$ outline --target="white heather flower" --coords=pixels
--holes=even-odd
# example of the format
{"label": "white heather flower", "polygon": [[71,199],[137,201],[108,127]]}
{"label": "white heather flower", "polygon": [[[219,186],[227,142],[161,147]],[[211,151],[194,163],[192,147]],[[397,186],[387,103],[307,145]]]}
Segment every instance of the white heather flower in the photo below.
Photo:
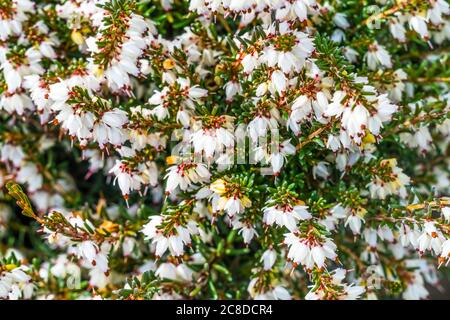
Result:
{"label": "white heather flower", "polygon": [[28,273],[29,269],[26,265],[22,265],[18,267],[14,267],[11,271],[4,270],[0,275],[0,298],[3,299],[15,300],[20,299],[30,299],[34,292],[34,285],[31,281],[31,277]]}
{"label": "white heather flower", "polygon": [[433,141],[428,127],[422,125],[417,129],[413,135],[407,132],[402,133],[399,135],[401,141],[410,147],[414,148],[418,147],[422,153],[426,153],[431,149]]}
{"label": "white heather flower", "polygon": [[315,115],[315,119],[319,122],[323,124],[328,123],[329,120],[327,118],[324,111],[328,109],[328,99],[325,94],[321,91],[316,94],[316,98],[311,101],[311,104]]}
{"label": "white heather flower", "polygon": [[26,164],[23,164],[18,172],[16,179],[17,182],[22,183],[27,183],[28,185],[28,191],[30,192],[34,192],[41,188],[43,184],[43,177],[39,172],[37,165],[31,162],[27,162]]}
{"label": "white heather flower", "polygon": [[200,163],[196,164],[186,163],[181,163],[180,165],[172,166],[167,170],[168,172],[165,177],[167,180],[166,189],[166,193],[170,193],[178,188],[183,191],[188,189],[191,185],[199,183],[203,183],[208,182],[211,174],[210,173],[205,165]]}
{"label": "white heather flower", "polygon": [[2,19],[0,25],[0,41],[6,41],[11,35],[19,35],[22,31],[22,23],[26,21],[28,17],[27,13],[31,13],[34,12],[34,4],[32,1],[24,0],[15,0],[11,2],[11,14],[6,14]]}
{"label": "white heather flower", "polygon": [[258,234],[256,231],[253,227],[253,226],[247,223],[244,223],[238,219],[237,219],[235,214],[233,214],[234,219],[232,221],[232,225],[234,230],[239,230],[238,232],[242,237],[244,242],[247,246],[256,235],[257,238]]}
{"label": "white heather flower", "polygon": [[328,117],[335,116],[340,117],[345,109],[345,107],[343,103],[343,101],[346,95],[346,93],[342,91],[338,90],[339,91],[334,92],[331,102],[332,103],[327,104],[327,106],[324,111],[324,114]]}
{"label": "white heather flower", "polygon": [[102,121],[109,126],[119,128],[126,124],[128,122],[128,118],[126,112],[122,110],[117,109],[113,109],[113,110],[105,112],[102,117]]}
{"label": "white heather flower", "polygon": [[326,180],[330,174],[328,166],[329,165],[328,163],[324,161],[320,161],[318,164],[313,167],[313,175],[314,179],[320,178]]}
{"label": "white heather flower", "polygon": [[142,230],[141,231],[146,237],[147,239],[151,239],[155,237],[157,235],[158,231],[158,227],[162,222],[163,221],[163,217],[159,215],[154,215],[156,216],[151,216],[148,223],[144,225]]}
{"label": "white heather flower", "polygon": [[169,235],[164,235],[162,231],[158,228],[162,225],[163,220],[161,216],[151,216],[149,222],[145,225],[141,231],[145,235],[145,239],[150,240],[156,245],[155,250],[155,256],[160,257],[169,249],[172,256],[179,256],[184,254],[184,245],[190,245],[191,241],[191,232],[197,232],[194,230],[190,230],[184,226],[178,225],[174,228],[174,232]]}
{"label": "white heather flower", "polygon": [[[237,197],[233,196],[228,199],[225,204],[223,208],[227,213],[230,217],[232,217],[243,212],[244,212],[245,208],[249,206],[251,204],[247,204],[245,207],[241,200]],[[219,207],[220,209],[220,205],[219,203]]]}
{"label": "white heather flower", "polygon": [[441,253],[443,241],[445,239],[440,231],[436,227],[434,222],[425,222],[422,233],[417,240],[419,253],[422,254],[428,250],[433,250],[436,255],[438,255]]}
{"label": "white heather flower", "polygon": [[9,144],[4,144],[1,146],[0,153],[1,156],[0,159],[3,163],[4,162],[10,161],[15,167],[19,167],[24,159],[25,159],[25,154],[20,146],[17,146]]}
{"label": "white heather flower", "polygon": [[347,218],[346,223],[345,221],[345,226],[349,226],[352,231],[354,235],[360,234],[360,229],[361,231],[362,224],[364,221],[363,217],[358,213],[351,213]]}
{"label": "white heather flower", "polygon": [[6,62],[2,64],[4,78],[6,83],[8,87],[8,92],[12,93],[16,91],[20,87],[22,82],[22,78],[18,70],[12,66],[10,62]]}
{"label": "white heather flower", "polygon": [[425,283],[423,278],[419,271],[415,271],[408,277],[409,279],[406,289],[403,291],[402,295],[403,299],[410,300],[418,300],[427,298],[429,294],[427,289],[425,287]]}
{"label": "white heather flower", "polygon": [[346,59],[350,62],[354,63],[358,61],[359,52],[348,46],[343,48],[342,47],[342,51]]}
{"label": "white heather flower", "polygon": [[375,41],[375,42],[370,45],[366,54],[366,58],[367,64],[370,70],[376,70],[378,66],[380,66],[388,68],[392,68],[392,63],[390,55],[386,49]]}
{"label": "white heather flower", "polygon": [[281,286],[276,286],[272,292],[271,293],[273,296],[275,300],[290,300],[292,299],[290,294],[287,290],[287,289]]}
{"label": "white heather flower", "polygon": [[66,83],[62,81],[57,83],[50,85],[49,90],[49,98],[53,100],[55,104],[54,108],[58,108],[62,106],[69,98],[69,88],[68,88]]}
{"label": "white heather flower", "polygon": [[53,41],[48,41],[41,42],[39,46],[39,50],[42,54],[45,57],[51,59],[55,59],[57,56],[55,51],[54,50],[53,46],[55,46],[55,43],[51,42]]}
{"label": "white heather flower", "polygon": [[280,95],[286,90],[287,86],[287,80],[283,72],[279,70],[277,70],[272,73],[271,78],[272,85],[273,85],[275,89],[278,93]]}
{"label": "white heather flower", "polygon": [[0,99],[0,110],[4,109],[7,112],[11,114],[16,113],[19,115],[23,115],[26,110],[30,110],[32,111],[35,109],[32,101],[29,96],[23,93],[15,93],[11,95],[3,95]]}
{"label": "white heather flower", "polygon": [[414,229],[405,224],[402,224],[399,228],[399,235],[400,243],[405,247],[412,245],[413,247],[417,247],[418,243],[418,239],[420,235],[419,229],[417,225],[414,225]]}
{"label": "white heather flower", "polygon": [[264,213],[263,220],[265,224],[270,225],[276,224],[281,227],[286,227],[289,231],[294,232],[297,228],[297,221],[311,219],[312,215],[307,211],[307,206],[298,205],[293,207],[289,205],[282,206],[278,205],[264,208]]}
{"label": "white heather flower", "polygon": [[[244,194],[240,194],[233,190],[228,189],[226,181],[222,179],[218,179],[212,183],[209,188],[214,193],[210,196],[213,212],[217,212],[223,210],[225,210],[228,216],[232,218],[236,215],[244,212],[246,208],[250,207],[252,203],[248,197]],[[238,220],[233,220],[234,223]]]}
{"label": "white heather flower", "polygon": [[[377,232],[375,229],[371,228],[366,228],[363,233],[364,238],[366,242],[371,249],[373,249],[377,247],[377,243],[378,237]],[[371,260],[365,259],[366,261],[370,261]]]}
{"label": "white heather flower", "polygon": [[191,269],[184,264],[180,264],[177,266],[171,263],[162,263],[158,268],[155,273],[158,277],[162,279],[166,279],[183,282],[191,282],[193,273]]}
{"label": "white heather flower", "polygon": [[266,82],[262,82],[264,83],[259,84],[256,90],[256,95],[257,97],[261,97],[261,96],[265,95],[268,90],[268,83]]}
{"label": "white heather flower", "polygon": [[250,74],[258,65],[258,56],[257,52],[253,52],[255,53],[245,54],[245,55],[243,59],[242,58],[241,63],[243,67],[243,71],[248,74]]}
{"label": "white heather flower", "polygon": [[[278,31],[275,30],[276,26],[272,25],[267,32],[279,34],[280,38],[288,37],[291,40],[289,46],[284,50],[280,50],[276,45],[270,45],[264,49],[263,54],[260,59],[260,61],[266,63],[270,67],[278,66],[284,74],[288,74],[292,71],[299,72],[303,67],[305,63],[305,59],[310,56],[315,47],[312,40],[307,34],[297,31],[292,30],[287,22],[283,22],[278,25]],[[279,69],[273,73],[276,73],[276,77],[280,83],[283,82]],[[280,86],[275,84],[275,88],[280,95],[283,90],[279,90]],[[272,73],[272,82],[275,83],[274,76]]]}
{"label": "white heather flower", "polygon": [[260,280],[257,278],[253,278],[249,283],[248,287],[248,291],[251,297],[255,300],[290,300],[292,299],[290,293],[282,286],[278,285],[273,287],[273,289],[266,291],[259,291],[261,290],[256,291],[255,288]]}
{"label": "white heather flower", "polygon": [[[359,298],[365,292],[365,288],[361,286],[357,286],[353,284],[349,285],[343,282],[346,276],[347,270],[338,268],[330,272],[331,278],[331,284],[333,287],[333,298],[339,300],[354,300]],[[317,287],[311,286],[313,287],[311,290],[305,297],[306,300],[321,300],[326,298],[327,292],[327,286],[323,286]]]}
{"label": "white heather flower", "polygon": [[441,210],[441,212],[443,216],[446,219],[444,220],[450,221],[450,207],[443,207]]}
{"label": "white heather flower", "polygon": [[279,174],[282,167],[285,161],[286,156],[295,154],[296,150],[294,146],[290,143],[290,139],[289,139],[287,140],[286,140],[280,144],[278,150],[276,150],[270,155],[269,160],[271,164],[274,174],[277,175]]}
{"label": "white heather flower", "polygon": [[344,219],[348,216],[350,210],[347,208],[342,207],[339,203],[329,210],[329,214],[324,218],[319,221],[320,224],[324,225],[327,229],[331,231],[336,229],[336,225],[339,223],[339,220]]}
{"label": "white heather flower", "polygon": [[346,40],[345,34],[343,30],[339,29],[335,29],[335,30],[331,36],[331,40],[336,43],[340,43]]}
{"label": "white heather flower", "polygon": [[121,171],[116,177],[118,182],[119,187],[121,190],[123,195],[128,195],[130,191],[131,187],[133,183],[133,180],[131,175],[125,171]]}
{"label": "white heather flower", "polygon": [[226,96],[226,101],[232,101],[234,97],[236,94],[240,94],[242,93],[242,89],[239,83],[234,81],[230,81],[226,83],[224,87]]}
{"label": "white heather flower", "polygon": [[126,237],[123,241],[122,246],[123,255],[126,257],[131,255],[134,249],[136,244],[136,240],[135,239],[130,237]]}
{"label": "white heather flower", "polygon": [[398,108],[397,106],[391,103],[386,94],[384,94],[377,97],[378,100],[376,106],[377,112],[369,117],[368,124],[368,128],[372,134],[376,135],[380,135],[380,130],[383,126],[383,122],[391,121],[392,114],[396,112]]}
{"label": "white heather flower", "polygon": [[398,21],[398,19],[394,18],[389,21],[389,29],[393,37],[402,43],[406,42],[406,30],[401,22]]}
{"label": "white heather flower", "polygon": [[[139,76],[139,70],[137,66],[137,62],[142,53],[143,49],[147,46],[143,36],[151,27],[141,16],[131,13],[127,20],[127,27],[122,38],[122,42],[119,47],[117,55],[113,57],[104,73],[108,86],[114,91],[119,91],[124,90],[126,93],[129,89],[131,79],[130,75],[135,76]],[[100,54],[103,49],[98,46],[96,42],[97,42],[99,38],[103,37],[102,33],[98,33],[95,40],[87,39],[86,42],[90,51],[94,54]],[[98,70],[102,68],[92,63],[91,67],[93,73],[98,73]],[[101,27],[100,32],[104,31],[103,18],[100,22]]]}
{"label": "white heather flower", "polygon": [[271,270],[273,266],[275,263],[277,256],[276,251],[273,249],[269,249],[265,251],[264,252],[261,258],[261,262],[263,262],[263,266],[264,270]]}
{"label": "white heather flower", "polygon": [[393,233],[391,228],[390,228],[386,225],[382,225],[384,226],[379,226],[377,232],[379,237],[383,240],[389,242],[393,242],[395,241],[395,237]]}
{"label": "white heather flower", "polygon": [[130,82],[130,78],[127,72],[117,64],[113,64],[112,66],[105,71],[105,75],[107,80],[108,80],[108,84],[111,88],[115,88],[115,90],[124,89]]}
{"label": "white heather flower", "polygon": [[381,166],[385,166],[390,168],[391,172],[389,173],[389,177],[381,177],[375,174],[375,180],[371,182],[368,186],[370,191],[371,197],[375,198],[384,199],[389,195],[395,194],[403,198],[407,197],[407,192],[405,187],[410,184],[410,178],[405,174],[404,174],[402,169],[396,166],[397,163],[395,159],[390,159],[381,161]]}
{"label": "white heather flower", "polygon": [[411,29],[412,29],[420,35],[423,39],[428,40],[429,38],[429,34],[426,19],[423,17],[418,15],[414,15],[409,18],[409,25]]}
{"label": "white heather flower", "polygon": [[440,257],[440,262],[441,264],[445,263],[446,267],[449,264],[450,260],[450,239],[447,239],[447,240],[443,242]]}
{"label": "white heather flower", "polygon": [[369,117],[369,113],[363,105],[358,103],[353,107],[348,107],[344,110],[341,121],[342,123],[342,127],[346,130],[346,134],[358,145],[361,145],[362,139],[366,134],[365,130],[367,126]]}
{"label": "white heather flower", "polygon": [[340,148],[341,147],[341,143],[339,139],[340,138],[331,134],[329,134],[326,146],[328,146],[326,147],[334,152],[337,152]]}
{"label": "white heather flower", "polygon": [[336,13],[333,18],[333,21],[339,28],[346,29],[350,27],[350,25],[345,14],[341,13]]}
{"label": "white heather flower", "polygon": [[204,153],[207,159],[211,159],[214,154],[220,153],[229,148],[232,148],[234,145],[234,137],[232,133],[228,129],[221,127],[217,128],[211,127],[213,128],[201,128],[195,132],[191,136],[191,141],[194,147],[194,151],[196,154],[200,154]]}
{"label": "white heather flower", "polygon": [[414,139],[415,143],[414,146],[418,146],[423,152],[429,150],[432,142],[432,138],[429,129],[425,126],[421,126],[416,132],[414,135]]}
{"label": "white heather flower", "polygon": [[401,101],[403,93],[405,92],[405,88],[406,86],[404,82],[407,78],[408,77],[406,73],[401,69],[397,69],[394,73],[395,81],[389,91],[389,98],[395,102]]}
{"label": "white heather flower", "polygon": [[77,254],[79,258],[81,258],[85,259],[89,262],[94,265],[95,263],[95,259],[97,255],[98,250],[99,250],[97,245],[91,241],[87,240],[85,240],[77,245]]}
{"label": "white heather flower", "polygon": [[265,137],[267,134],[268,130],[277,129],[278,125],[276,120],[273,116],[269,118],[263,115],[257,115],[253,120],[248,123],[247,129],[249,133],[251,139],[256,142],[256,140],[257,142],[259,137]]}
{"label": "white heather flower", "polygon": [[[367,298],[375,298],[379,291],[371,289],[369,270],[375,266],[377,276],[384,282],[402,283],[394,293],[405,299],[426,299],[428,286],[438,287],[437,268],[450,264],[450,241],[446,230],[450,217],[450,211],[445,202],[450,183],[445,156],[450,136],[450,119],[444,119],[450,108],[450,96],[442,78],[445,73],[445,46],[450,38],[449,5],[445,0],[416,1],[420,6],[398,4],[398,10],[386,16],[385,30],[369,30],[359,48],[351,13],[357,12],[358,2],[302,0],[190,0],[188,9],[196,14],[170,38],[160,34],[151,20],[136,14],[131,0],[104,7],[106,0],[35,1],[27,0],[7,0],[0,3],[0,71],[3,78],[0,93],[0,187],[13,181],[21,184],[40,218],[45,239],[59,254],[42,262],[37,271],[20,251],[8,247],[0,255],[0,299],[55,299],[45,286],[46,282],[66,283],[71,299],[101,299],[117,292],[124,300],[135,295],[134,285],[122,280],[149,271],[156,276],[156,293],[150,292],[151,299],[183,299],[191,289],[205,282],[201,268],[212,259],[204,254],[220,239],[252,254],[240,256],[241,267],[223,259],[224,268],[237,268],[241,283],[249,273],[248,295],[254,299],[291,299],[306,295],[306,299],[356,299],[364,296],[363,282],[368,287]],[[102,176],[120,191],[127,203],[131,192],[138,191],[127,211],[103,198]],[[0,203],[0,236],[8,240],[14,233],[10,205]],[[235,145],[248,144],[249,164],[235,163]],[[368,270],[328,269],[336,264],[351,265],[359,258]],[[400,163],[410,163],[411,180],[387,153],[393,151]],[[408,202],[409,185],[428,200],[424,207],[417,197]],[[405,45],[421,38],[442,48],[428,50],[421,44]],[[217,29],[218,34],[208,27],[220,18],[233,22]],[[178,9],[175,0],[159,0],[165,11]],[[413,258],[416,254],[436,256],[439,265]],[[326,30],[332,41],[330,49],[315,34]],[[284,189],[285,185],[307,199],[311,209]],[[70,199],[92,183],[92,196]],[[290,285],[292,281],[310,283],[306,292]],[[145,245],[138,245],[135,227],[140,225]],[[326,55],[339,47],[345,59]],[[74,166],[82,162],[87,171],[84,178]],[[88,284],[71,292],[72,280]],[[220,288],[227,277],[216,277],[214,286]],[[57,25],[41,17],[58,15]],[[175,13],[168,26],[177,24],[181,17]],[[397,1],[376,0],[383,7]],[[353,250],[338,257],[338,248]],[[114,260],[114,271],[109,268],[109,256]],[[308,272],[306,276],[296,268],[300,265]],[[400,208],[408,208],[406,215],[400,215]],[[122,258],[124,264],[117,267],[115,261]],[[264,166],[259,175],[256,163]],[[196,160],[205,156],[204,164]]]}
{"label": "white heather flower", "polygon": [[328,238],[318,240],[306,238],[299,238],[295,233],[286,233],[285,235],[284,243],[289,247],[288,258],[296,265],[303,265],[308,270],[312,270],[315,265],[319,268],[325,267],[325,260],[328,259],[334,260],[337,256],[335,252],[337,246]]}
{"label": "white heather flower", "polygon": [[188,93],[189,97],[194,100],[207,96],[208,92],[206,89],[199,88],[198,86],[194,86],[190,88],[189,87]]}
{"label": "white heather flower", "polygon": [[427,12],[427,20],[431,21],[434,25],[438,25],[444,22],[442,16],[449,15],[450,13],[450,7],[448,2],[444,0],[438,0],[430,2],[432,6]]}
{"label": "white heather flower", "polygon": [[293,0],[295,1],[282,2],[283,7],[276,10],[276,20],[293,20],[297,19],[304,22],[307,18],[308,9],[314,12],[313,8],[317,5],[315,0]]}
{"label": "white heather flower", "polygon": [[329,105],[328,100],[323,92],[317,92],[315,99],[302,95],[296,98],[293,103],[291,107],[291,113],[289,118],[287,124],[292,131],[297,135],[300,133],[300,125],[307,119],[311,119],[312,116],[315,115],[316,120],[324,124],[328,122],[326,111]]}
{"label": "white heather flower", "polygon": [[138,175],[131,171],[127,164],[117,159],[115,165],[110,169],[109,173],[113,173],[115,176],[114,183],[117,182],[124,198],[127,200],[129,195],[132,190],[139,190],[143,182],[142,178]]}
{"label": "white heather flower", "polygon": [[433,37],[434,42],[440,45],[445,41],[449,39],[450,39],[450,23],[447,19],[445,22],[444,20],[443,26],[440,30],[440,31],[432,33]]}

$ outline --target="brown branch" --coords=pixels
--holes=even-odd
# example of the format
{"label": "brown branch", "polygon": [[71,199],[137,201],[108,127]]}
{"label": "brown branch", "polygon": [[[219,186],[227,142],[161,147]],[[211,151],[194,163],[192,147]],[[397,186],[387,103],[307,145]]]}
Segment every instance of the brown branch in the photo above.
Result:
{"label": "brown branch", "polygon": [[305,140],[296,145],[296,150],[299,150],[307,144],[309,143],[315,138],[321,134],[325,130],[330,128],[334,122],[332,121],[326,125],[316,130],[309,135],[308,136]]}
{"label": "brown branch", "polygon": [[444,82],[442,83],[450,82],[450,77],[440,77],[430,78],[418,77],[420,78],[410,79],[412,80],[408,79],[408,81],[410,81],[420,83],[427,83]]}
{"label": "brown branch", "polygon": [[438,207],[440,208],[444,206],[450,206],[450,199],[448,200],[441,200],[416,204],[412,204],[407,206],[406,209],[411,212],[416,210],[420,210],[431,206],[434,207]]}
{"label": "brown branch", "polygon": [[401,7],[397,5],[396,5],[391,8],[376,15],[372,15],[362,22],[363,25],[367,25],[373,22],[373,21],[382,19],[387,17],[393,14],[399,10],[401,9]]}

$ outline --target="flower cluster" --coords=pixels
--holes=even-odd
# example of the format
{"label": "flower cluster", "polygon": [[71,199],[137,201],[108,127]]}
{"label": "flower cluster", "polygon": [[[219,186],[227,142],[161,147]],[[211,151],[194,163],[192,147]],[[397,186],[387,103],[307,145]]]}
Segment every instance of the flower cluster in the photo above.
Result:
{"label": "flower cluster", "polygon": [[447,46],[450,40],[450,8],[446,0],[392,0],[359,2],[302,0],[227,1],[185,0],[137,1],[127,0],[0,0],[0,188],[0,299],[392,299],[421,299],[429,297],[428,287],[439,285],[450,259],[450,102]]}

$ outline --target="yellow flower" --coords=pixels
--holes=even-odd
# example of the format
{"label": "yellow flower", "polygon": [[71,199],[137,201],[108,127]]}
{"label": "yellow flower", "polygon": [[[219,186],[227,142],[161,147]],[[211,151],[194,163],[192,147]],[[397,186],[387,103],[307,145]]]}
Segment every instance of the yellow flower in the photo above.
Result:
{"label": "yellow flower", "polygon": [[244,195],[242,199],[241,200],[242,205],[247,208],[251,206],[252,202],[251,201],[248,197]]}
{"label": "yellow flower", "polygon": [[357,213],[356,213],[359,217],[363,218],[367,212],[367,210],[366,209],[362,207],[358,207],[357,209]]}
{"label": "yellow flower", "polygon": [[423,9],[419,11],[418,14],[420,16],[424,18],[427,16],[428,11],[427,9]]}
{"label": "yellow flower", "polygon": [[173,68],[174,68],[175,64],[175,62],[171,59],[167,59],[165,60],[164,60],[163,64],[163,68],[167,70],[169,70]]}
{"label": "yellow flower", "polygon": [[170,165],[176,164],[179,158],[176,156],[171,155],[171,156],[166,157],[166,162],[169,166]]}
{"label": "yellow flower", "polygon": [[396,166],[397,164],[397,159],[393,158],[389,159],[385,159],[381,161],[381,165],[385,165],[386,164],[390,167],[392,168]]}
{"label": "yellow flower", "polygon": [[92,70],[94,75],[98,78],[100,78],[103,74],[103,69],[99,66],[95,65],[93,68],[93,70]]}
{"label": "yellow flower", "polygon": [[100,226],[97,230],[100,234],[106,234],[105,231],[110,232],[108,233],[117,232],[119,229],[119,225],[108,220],[105,220]]}
{"label": "yellow flower", "polygon": [[396,180],[392,181],[389,183],[392,189],[396,190],[400,188],[402,186],[399,180],[400,179],[394,179]]}
{"label": "yellow flower", "polygon": [[223,179],[219,179],[215,181],[210,185],[210,190],[220,195],[223,195],[226,191],[226,181],[223,180]]}
{"label": "yellow flower", "polygon": [[367,132],[365,136],[362,140],[362,144],[363,148],[366,144],[372,144],[376,142],[376,140],[374,136],[374,135],[369,132]]}
{"label": "yellow flower", "polygon": [[72,41],[78,45],[80,45],[84,43],[84,38],[82,34],[78,31],[77,30],[73,30],[71,34],[71,37]]}
{"label": "yellow flower", "polygon": [[5,266],[6,270],[9,271],[10,271],[16,268],[18,266],[14,264],[8,264],[6,265]]}

